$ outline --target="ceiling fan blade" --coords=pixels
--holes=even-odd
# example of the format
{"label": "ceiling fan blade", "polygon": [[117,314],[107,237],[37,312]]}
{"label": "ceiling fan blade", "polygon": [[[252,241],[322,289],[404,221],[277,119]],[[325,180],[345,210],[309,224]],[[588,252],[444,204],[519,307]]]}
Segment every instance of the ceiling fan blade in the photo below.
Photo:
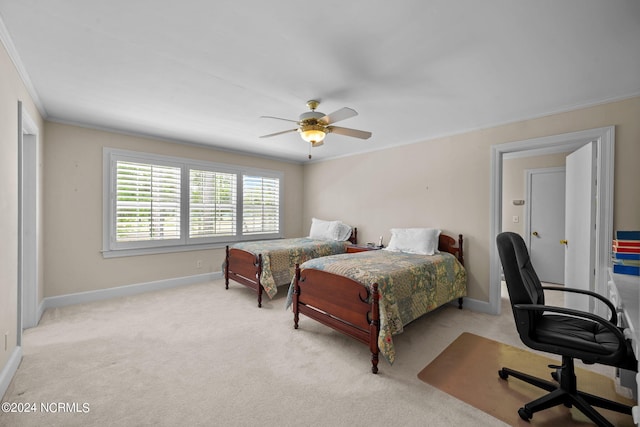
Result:
{"label": "ceiling fan blade", "polygon": [[318,142],[313,142],[311,143],[312,147],[318,147],[323,145],[325,143],[322,141],[316,141]]}
{"label": "ceiling fan blade", "polygon": [[295,128],[297,129],[291,129],[283,131],[270,134],[266,135],[260,136],[260,138],[266,138],[288,133],[293,132],[295,132],[299,129]]}
{"label": "ceiling fan blade", "polygon": [[347,107],[343,107],[343,108],[336,111],[332,113],[318,119],[326,124],[331,124],[343,120],[359,115],[356,111],[352,109]]}
{"label": "ceiling fan blade", "polygon": [[260,116],[260,118],[265,118],[281,120],[286,121],[297,123],[299,122],[296,120],[294,120],[282,118],[271,116]]}
{"label": "ceiling fan blade", "polygon": [[331,126],[326,127],[330,132],[342,135],[363,139],[367,139],[373,136],[371,132],[341,127]]}

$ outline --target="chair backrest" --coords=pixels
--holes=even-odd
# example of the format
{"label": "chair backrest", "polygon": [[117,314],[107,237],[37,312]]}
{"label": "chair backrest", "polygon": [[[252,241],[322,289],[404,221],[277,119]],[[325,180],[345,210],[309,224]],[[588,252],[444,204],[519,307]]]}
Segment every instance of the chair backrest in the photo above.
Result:
{"label": "chair backrest", "polygon": [[[512,308],[514,304],[537,304],[544,305],[544,292],[540,281],[533,267],[524,241],[520,235],[512,232],[503,232],[498,235],[496,240],[498,251],[502,266]],[[541,312],[532,313],[527,321],[519,322],[518,315],[514,309],[514,315],[516,319],[516,325],[521,336],[528,335],[532,332],[530,328],[534,326],[538,317],[542,316]],[[527,330],[520,330],[525,324],[528,325]]]}

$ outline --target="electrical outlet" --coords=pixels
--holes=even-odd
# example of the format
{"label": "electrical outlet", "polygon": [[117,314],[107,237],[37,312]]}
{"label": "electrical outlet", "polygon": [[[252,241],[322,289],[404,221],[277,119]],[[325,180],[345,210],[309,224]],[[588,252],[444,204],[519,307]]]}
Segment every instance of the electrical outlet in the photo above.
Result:
{"label": "electrical outlet", "polygon": [[202,260],[197,260],[196,263],[196,268],[202,268]]}

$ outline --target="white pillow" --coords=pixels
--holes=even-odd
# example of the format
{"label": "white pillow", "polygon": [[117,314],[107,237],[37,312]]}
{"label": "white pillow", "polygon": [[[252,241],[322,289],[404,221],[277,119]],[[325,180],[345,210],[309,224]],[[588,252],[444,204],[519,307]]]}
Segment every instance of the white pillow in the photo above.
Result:
{"label": "white pillow", "polygon": [[337,220],[338,224],[338,231],[337,240],[342,241],[346,241],[350,238],[352,230],[352,227]]}
{"label": "white pillow", "polygon": [[337,240],[339,232],[339,221],[329,221],[321,220],[316,218],[312,218],[312,223],[309,237],[314,239],[327,240]]}
{"label": "white pillow", "polygon": [[403,252],[415,254],[432,255],[439,252],[438,250],[439,236],[442,230],[431,228],[395,228],[390,230],[392,234],[387,250],[397,252]]}

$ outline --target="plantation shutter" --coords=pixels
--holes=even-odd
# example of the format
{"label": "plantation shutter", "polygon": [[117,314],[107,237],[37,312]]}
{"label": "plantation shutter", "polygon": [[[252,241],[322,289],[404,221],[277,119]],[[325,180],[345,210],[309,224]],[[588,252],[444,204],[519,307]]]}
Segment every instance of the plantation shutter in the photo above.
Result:
{"label": "plantation shutter", "polygon": [[106,258],[144,254],[165,253],[184,250],[217,248],[233,242],[282,238],[280,213],[282,205],[280,187],[285,174],[279,171],[251,168],[212,162],[124,150],[105,148],[103,160],[103,236],[102,255]]}
{"label": "plantation shutter", "polygon": [[243,175],[243,235],[270,234],[279,232],[280,214],[279,216],[280,202],[279,190],[280,188],[280,179],[267,177]]}
{"label": "plantation shutter", "polygon": [[237,181],[236,174],[190,169],[190,180],[189,189],[190,193],[189,214],[189,238],[195,238],[230,236],[236,236],[236,219]]}
{"label": "plantation shutter", "polygon": [[180,202],[181,168],[177,167],[122,161],[116,161],[116,205],[115,209],[116,225],[116,242],[122,242],[180,239]]}

